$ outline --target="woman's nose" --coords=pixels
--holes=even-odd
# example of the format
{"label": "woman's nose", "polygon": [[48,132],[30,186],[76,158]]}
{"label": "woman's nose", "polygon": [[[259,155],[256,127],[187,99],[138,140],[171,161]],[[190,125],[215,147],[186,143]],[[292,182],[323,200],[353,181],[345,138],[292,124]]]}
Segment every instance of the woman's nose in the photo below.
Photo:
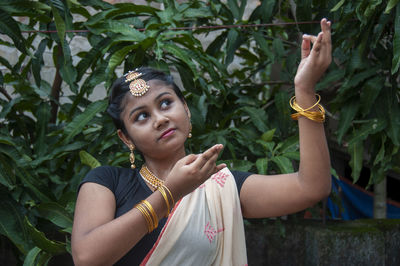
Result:
{"label": "woman's nose", "polygon": [[169,118],[162,114],[157,112],[153,115],[154,119],[154,127],[157,129],[162,127],[166,124],[168,124],[169,120]]}

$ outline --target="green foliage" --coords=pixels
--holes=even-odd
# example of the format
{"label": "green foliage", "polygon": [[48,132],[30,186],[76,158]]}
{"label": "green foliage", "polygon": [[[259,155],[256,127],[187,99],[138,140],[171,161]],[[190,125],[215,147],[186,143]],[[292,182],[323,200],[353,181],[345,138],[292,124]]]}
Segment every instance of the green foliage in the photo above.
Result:
{"label": "green foliage", "polygon": [[[163,10],[151,6],[126,3],[112,5],[100,0],[67,1],[51,0],[32,1],[26,0],[5,0],[0,3],[0,32],[9,38],[0,41],[1,46],[15,47],[19,52],[17,63],[1,56],[0,87],[1,91],[0,132],[0,233],[6,236],[17,248],[25,265],[46,265],[53,256],[70,251],[70,237],[76,193],[80,181],[91,168],[103,164],[128,166],[128,150],[119,142],[110,119],[105,113],[106,100],[92,101],[96,85],[104,83],[107,89],[117,76],[117,67],[122,66],[124,72],[145,65],[179,73],[192,114],[194,137],[187,142],[188,152],[198,152],[216,143],[224,143],[225,149],[220,159],[235,169],[271,174],[291,172],[299,158],[296,122],[290,121],[288,103],[293,91],[292,83],[299,60],[299,36],[301,32],[317,33],[319,24],[290,27],[254,27],[223,29],[207,29],[200,26],[269,23],[273,21],[295,22],[328,17],[334,21],[334,64],[317,88],[327,101],[326,106],[334,119],[338,117],[338,124],[330,139],[349,149],[354,181],[358,178],[362,164],[372,168],[371,183],[376,182],[389,170],[399,164],[399,142],[400,118],[398,81],[400,50],[400,4],[396,1],[303,1],[295,7],[292,1],[265,0],[245,19],[246,1],[189,1],[179,4],[174,1],[153,1],[165,3]],[[45,54],[51,52],[56,71],[52,82],[42,79]],[[71,44],[78,35],[89,43],[90,48],[72,56]],[[212,41],[205,48],[200,40],[204,34]],[[50,31],[22,33],[37,29]],[[73,33],[69,30],[82,30],[87,32]],[[23,23],[18,19],[23,17],[28,21]],[[184,27],[198,27],[192,31]]]}
{"label": "green foliage", "polygon": [[351,158],[352,176],[355,183],[358,179],[363,165],[369,167],[372,173],[369,184],[379,183],[388,171],[400,163],[399,149],[400,115],[399,102],[400,98],[399,79],[400,51],[399,39],[400,13],[400,4],[396,1],[341,1],[331,10],[336,22],[333,27],[334,53],[335,61],[330,72],[325,78],[326,80],[337,73],[341,73],[342,77],[332,79],[328,82],[337,92],[330,105],[332,113],[340,114],[336,133],[337,139],[344,149],[348,149]]}

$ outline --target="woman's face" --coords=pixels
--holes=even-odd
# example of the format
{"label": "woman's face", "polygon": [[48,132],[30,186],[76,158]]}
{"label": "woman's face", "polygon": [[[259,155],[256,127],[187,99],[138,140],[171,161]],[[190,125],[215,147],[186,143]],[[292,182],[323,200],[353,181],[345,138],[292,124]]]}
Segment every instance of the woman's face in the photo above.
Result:
{"label": "woman's face", "polygon": [[163,81],[155,80],[151,80],[147,82],[150,87],[147,93],[142,96],[138,97],[133,96],[128,92],[124,100],[124,108],[121,117],[129,136],[125,136],[120,130],[118,134],[127,145],[133,142],[137,149],[141,151],[145,157],[160,159],[173,153],[180,152],[184,152],[184,143],[189,133],[190,123],[190,112],[186,104],[181,101],[174,91],[171,86],[166,85]]}

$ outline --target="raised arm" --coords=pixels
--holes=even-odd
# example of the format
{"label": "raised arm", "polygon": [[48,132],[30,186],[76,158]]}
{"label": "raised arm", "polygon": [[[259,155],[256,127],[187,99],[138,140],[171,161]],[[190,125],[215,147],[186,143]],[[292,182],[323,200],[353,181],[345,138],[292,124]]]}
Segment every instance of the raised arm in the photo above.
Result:
{"label": "raised arm", "polygon": [[[323,123],[313,121],[301,115],[298,120],[300,144],[300,162],[299,171],[295,173],[269,176],[257,175],[250,175],[242,186],[240,198],[244,217],[255,218],[280,216],[302,210],[314,204],[330,194],[331,185],[329,151],[327,146]],[[316,103],[315,86],[331,62],[331,22],[321,19],[321,31],[317,36],[303,35],[301,54],[301,59],[294,82],[296,101],[299,106],[304,109],[312,106]],[[312,111],[319,111],[315,107]]]}

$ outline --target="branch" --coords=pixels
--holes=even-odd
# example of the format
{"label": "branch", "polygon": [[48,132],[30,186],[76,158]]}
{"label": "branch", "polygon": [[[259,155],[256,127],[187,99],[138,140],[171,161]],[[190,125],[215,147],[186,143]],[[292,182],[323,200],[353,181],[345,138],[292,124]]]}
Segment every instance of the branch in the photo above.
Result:
{"label": "branch", "polygon": [[62,79],[60,73],[60,63],[59,61],[61,57],[62,59],[62,49],[60,45],[58,47],[58,55],[56,65],[56,71],[51,91],[51,114],[50,123],[56,123],[58,110],[59,99],[62,81]]}
{"label": "branch", "polygon": [[10,101],[12,100],[12,98],[8,93],[5,88],[1,86],[0,88],[0,92]]}

